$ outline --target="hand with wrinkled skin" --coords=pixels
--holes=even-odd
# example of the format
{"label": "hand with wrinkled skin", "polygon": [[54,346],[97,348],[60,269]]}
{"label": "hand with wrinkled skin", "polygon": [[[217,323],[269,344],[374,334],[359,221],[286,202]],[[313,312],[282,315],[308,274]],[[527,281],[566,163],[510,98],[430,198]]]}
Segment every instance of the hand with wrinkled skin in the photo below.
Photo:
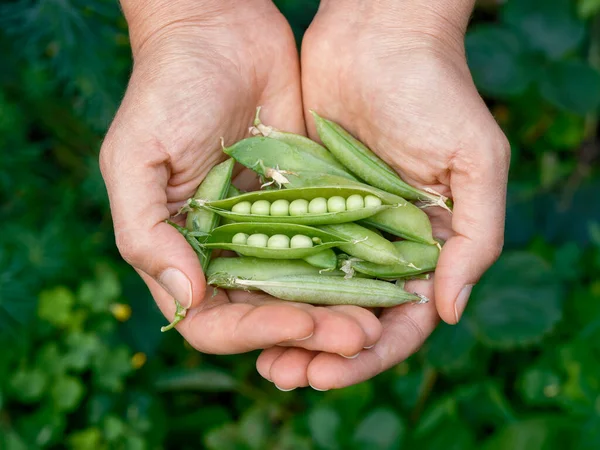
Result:
{"label": "hand with wrinkled skin", "polygon": [[[353,356],[365,346],[374,344],[381,334],[381,325],[372,313],[359,307],[345,306],[325,308],[279,301],[265,295],[238,291],[212,296],[213,288],[206,286],[198,259],[186,239],[164,221],[178,211],[186,199],[192,196],[209,169],[224,158],[220,145],[220,136],[229,145],[247,136],[257,106],[262,105],[264,119],[282,129],[304,134],[297,51],[290,28],[273,4],[266,0],[244,2],[208,0],[204,1],[123,0],[123,8],[129,24],[134,60],[134,69],[123,101],[102,146],[100,164],[109,195],[117,245],[123,257],[143,278],[164,315],[171,321],[175,312],[174,297],[189,310],[177,329],[193,347],[205,353],[232,354],[281,345]],[[239,176],[252,181],[252,176],[242,172]],[[178,223],[183,224],[183,216],[177,216]]]}
{"label": "hand with wrinkled skin", "polygon": [[345,387],[370,378],[398,363],[417,351],[441,319],[452,325],[458,321],[465,307],[472,287],[500,254],[503,242],[506,188],[510,154],[508,142],[474,87],[466,62],[463,45],[465,31],[472,5],[472,0],[425,3],[415,0],[403,2],[363,2],[351,0],[331,0],[323,2],[305,37],[302,47],[302,79],[304,104],[310,137],[317,138],[309,110],[337,122],[362,141],[395,169],[406,182],[421,188],[430,188],[454,200],[453,216],[440,208],[428,208],[436,236],[446,240],[434,275],[430,281],[410,281],[405,289],[421,292],[433,301],[425,305],[404,305],[384,310],[380,317],[384,332],[373,348],[364,351],[354,359],[345,359],[333,354],[277,347],[263,351],[256,366],[262,375],[285,389],[309,385],[320,390]]}

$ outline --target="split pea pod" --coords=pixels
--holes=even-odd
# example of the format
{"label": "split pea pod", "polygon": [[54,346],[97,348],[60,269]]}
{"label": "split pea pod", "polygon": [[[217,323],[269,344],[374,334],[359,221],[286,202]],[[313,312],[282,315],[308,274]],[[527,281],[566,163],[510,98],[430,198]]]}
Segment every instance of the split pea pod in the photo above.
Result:
{"label": "split pea pod", "polygon": [[347,241],[347,243],[335,245],[349,255],[378,264],[396,264],[404,261],[401,255],[392,243],[380,235],[366,228],[354,223],[342,223],[344,224],[325,225],[317,226],[322,230],[326,231]]}
{"label": "split pea pod", "polygon": [[[362,278],[345,279],[337,276],[293,275],[274,278],[267,280],[246,280],[239,278],[227,280],[228,288],[246,289],[251,288],[256,288],[279,299],[290,301],[320,305],[353,305],[365,307],[391,307],[410,302],[427,303],[427,298],[419,294],[408,292],[396,284],[384,281]],[[219,280],[213,280],[214,284],[218,285]]]}
{"label": "split pea pod", "polygon": [[295,224],[267,223],[232,223],[215,228],[208,236],[199,239],[199,245],[204,248],[211,249],[215,248],[231,250],[245,256],[273,259],[302,259],[319,253],[332,247],[348,243],[348,239],[315,227]]}
{"label": "split pea pod", "polygon": [[436,205],[446,208],[445,200],[442,196],[419,189],[403,181],[393,169],[362,143],[337,123],[320,117],[316,112],[311,111],[315,121],[318,134],[325,146],[348,170],[359,178],[374,186],[407,199],[423,201],[429,206]]}
{"label": "split pea pod", "polygon": [[[250,133],[255,136],[260,135],[286,143],[302,153],[307,154],[341,170],[341,171],[348,172],[346,168],[324,147],[311,139],[305,136],[279,130],[271,126],[266,126],[259,119],[260,107],[256,110],[256,116],[254,122],[254,126],[250,128]],[[279,168],[286,170],[282,161]],[[348,175],[352,176],[349,172]]]}
{"label": "split pea pod", "polygon": [[398,241],[392,243],[405,261],[389,265],[382,265],[364,261],[355,261],[349,259],[351,267],[358,272],[378,278],[385,279],[395,279],[409,277],[433,271],[435,270],[440,251],[438,247],[434,245],[428,245],[407,241]]}
{"label": "split pea pod", "polygon": [[[384,200],[361,186],[315,186],[303,188],[260,191],[255,191],[216,201],[205,201],[197,199],[190,199],[184,209],[205,209],[237,222],[288,223],[308,225],[344,223],[365,219],[387,209],[399,207]],[[352,195],[355,200],[358,195],[363,199],[362,206],[357,208],[353,203],[347,201]]]}
{"label": "split pea pod", "polygon": [[220,287],[225,288],[235,287],[235,284],[228,285],[233,280],[237,278],[241,279],[258,280],[262,281],[274,278],[278,278],[286,276],[308,275],[319,276],[317,275],[330,276],[344,276],[343,272],[336,270],[328,271],[324,271],[302,260],[290,260],[284,261],[276,259],[270,259],[242,256],[240,257],[224,257],[214,258],[210,263],[206,272],[207,282],[210,285],[216,284]]}
{"label": "split pea pod", "polygon": [[281,140],[259,136],[254,136],[237,142],[230,147],[225,147],[223,151],[244,166],[256,172],[265,178],[272,179],[275,183],[279,183],[278,175],[282,172],[300,170],[302,169],[334,174],[347,178],[357,180],[339,162],[334,165],[307,152],[303,152]]}
{"label": "split pea pod", "polygon": [[386,203],[391,203],[399,205],[399,207],[385,210],[359,221],[360,223],[374,227],[405,239],[426,244],[435,244],[430,221],[426,213],[421,209],[397,195],[388,193],[360,182],[345,179],[334,175],[302,171],[286,175],[287,182],[284,186],[288,188],[298,188],[324,185],[344,187],[358,186],[374,195],[378,196]]}
{"label": "split pea pod", "polygon": [[[230,188],[231,176],[235,162],[231,157],[225,161],[212,167],[197,189],[193,197],[194,199],[211,200],[220,200],[225,198]],[[192,232],[209,232],[218,225],[220,217],[216,214],[210,211],[204,210],[193,210],[188,212],[186,219],[186,228]],[[202,269],[206,270],[211,254],[209,250],[198,255],[201,263]]]}

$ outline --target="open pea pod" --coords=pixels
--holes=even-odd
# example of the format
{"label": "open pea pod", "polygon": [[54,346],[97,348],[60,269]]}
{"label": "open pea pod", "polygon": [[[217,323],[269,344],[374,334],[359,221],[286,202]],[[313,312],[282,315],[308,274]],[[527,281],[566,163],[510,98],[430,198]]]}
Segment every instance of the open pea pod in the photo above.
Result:
{"label": "open pea pod", "polygon": [[[302,259],[319,253],[326,249],[350,242],[332,233],[305,225],[273,223],[234,223],[217,227],[207,236],[199,238],[199,245],[204,248],[215,248],[231,250],[241,255],[261,258],[278,259]],[[267,236],[284,235],[290,238],[299,235],[308,236],[314,243],[313,247],[293,248],[278,248],[260,247],[246,244],[232,243],[233,237],[239,233],[243,233],[248,235],[257,234],[263,234]]]}
{"label": "open pea pod", "polygon": [[[383,211],[399,206],[377,195],[370,189],[351,185],[353,186],[322,186],[250,192],[222,200],[212,201],[204,201],[200,199],[190,199],[187,203],[187,209],[203,208],[216,213],[230,220],[239,222],[283,223],[309,225],[321,225],[347,223],[365,219]],[[352,195],[369,196],[377,197],[381,201],[381,205],[375,206],[365,206],[361,208],[336,212],[310,213],[308,212],[302,215],[274,215],[233,212],[232,208],[239,203],[244,202],[254,203],[261,200],[265,200],[271,203],[278,200],[286,200],[290,202],[300,199],[308,201],[318,198],[328,199],[335,196],[346,198]]]}

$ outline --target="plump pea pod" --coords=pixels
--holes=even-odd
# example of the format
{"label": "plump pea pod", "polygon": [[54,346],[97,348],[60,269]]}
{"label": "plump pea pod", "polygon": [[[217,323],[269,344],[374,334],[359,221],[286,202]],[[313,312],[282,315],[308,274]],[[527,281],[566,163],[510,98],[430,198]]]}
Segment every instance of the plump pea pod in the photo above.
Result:
{"label": "plump pea pod", "polygon": [[320,305],[353,305],[365,307],[391,307],[410,302],[426,303],[429,299],[419,294],[408,292],[391,282],[362,278],[343,279],[343,277],[315,275],[294,275],[262,280],[246,280],[238,278],[218,280],[215,276],[211,283],[218,286],[222,284],[230,288],[244,289],[256,288],[277,298],[284,300]]}
{"label": "plump pea pod", "polygon": [[223,257],[215,258],[211,261],[207,269],[206,275],[208,284],[215,284],[215,280],[219,281],[219,287],[226,288],[235,288],[235,285],[228,286],[227,281],[237,278],[255,280],[265,280],[273,278],[296,275],[313,275],[342,276],[345,274],[338,270],[332,270],[324,271],[302,260],[290,260],[284,261],[276,259],[270,259],[243,256],[227,258]]}
{"label": "plump pea pod", "polygon": [[350,242],[336,245],[336,246],[346,253],[360,259],[378,264],[396,264],[404,261],[401,255],[392,243],[380,235],[366,228],[354,223],[343,223],[345,224],[323,225],[317,227]]}
{"label": "plump pea pod", "polygon": [[307,152],[303,152],[296,148],[280,140],[258,136],[254,136],[237,142],[230,147],[225,147],[223,151],[244,166],[254,171],[266,179],[271,179],[275,184],[279,184],[279,174],[302,169],[334,174],[351,179],[357,179],[340,165],[333,165]]}
{"label": "plump pea pod", "polygon": [[337,268],[337,256],[332,249],[327,249],[318,253],[311,255],[302,259],[311,265],[321,269],[325,269],[326,271],[333,270]]}
{"label": "plump pea pod", "polygon": [[[285,189],[249,192],[238,196],[216,201],[206,201],[198,199],[189,199],[182,211],[190,209],[205,209],[237,222],[284,223],[310,225],[345,223],[364,219],[391,208],[399,207],[398,205],[386,203],[383,199],[371,193],[371,191],[360,186],[315,186],[297,189]],[[236,205],[243,204],[249,204],[253,205],[260,201],[272,204],[276,201],[292,202],[296,200],[305,200],[309,202],[316,199],[329,199],[336,197],[345,199],[352,195],[369,196],[377,199],[380,204],[373,206],[366,205],[362,208],[331,212],[307,212],[300,215],[285,215],[257,214],[250,212],[234,212]]]}
{"label": "plump pea pod", "polygon": [[401,205],[397,207],[382,211],[365,219],[359,220],[360,223],[371,226],[408,240],[426,244],[435,244],[430,221],[426,213],[416,206],[395,194],[391,194],[363,183],[345,179],[334,175],[302,171],[286,175],[287,183],[283,184],[287,188],[298,188],[324,185],[346,187],[357,186],[372,194],[381,198],[385,203]]}
{"label": "plump pea pod", "polygon": [[[213,229],[209,236],[199,237],[199,245],[203,248],[211,249],[215,248],[231,250],[245,256],[273,259],[302,259],[321,252],[326,249],[350,242],[349,240],[339,236],[317,228],[298,224],[264,223],[234,223],[221,226]],[[303,236],[312,241],[311,247],[286,248],[266,247],[267,236],[285,236],[290,240],[296,236]],[[246,244],[233,242],[235,236],[239,234],[252,235],[265,235],[265,246],[257,246],[250,244],[249,238]]]}
{"label": "plump pea pod", "polygon": [[445,203],[446,198],[438,194],[415,188],[402,180],[396,172],[361,142],[336,123],[321,117],[315,112],[311,111],[315,120],[317,131],[321,140],[330,151],[348,170],[359,178],[376,187],[410,200],[419,200],[430,206],[435,205],[449,209]]}
{"label": "plump pea pod", "polygon": [[[231,181],[231,176],[235,162],[231,157],[225,161],[214,166],[208,173],[205,178],[199,186],[193,198],[207,200],[219,200],[225,198],[229,190]],[[186,222],[186,228],[192,232],[209,232],[219,224],[220,216],[210,211],[204,210],[193,210],[187,213]],[[206,251],[198,255],[201,263],[202,269],[205,271],[211,256],[211,251]]]}
{"label": "plump pea pod", "polygon": [[398,241],[392,243],[403,257],[405,261],[390,265],[382,265],[364,261],[357,261],[352,258],[348,259],[352,268],[358,272],[378,278],[387,279],[395,279],[415,276],[435,270],[440,252],[439,248],[434,245],[428,245],[407,241]]}
{"label": "plump pea pod", "polygon": [[[347,172],[350,177],[354,178],[347,170],[327,149],[316,142],[305,136],[279,130],[271,126],[267,126],[262,123],[259,118],[260,106],[257,110],[254,122],[254,126],[250,128],[250,133],[255,136],[259,135],[284,142],[302,153],[307,154],[337,168],[342,171]],[[281,164],[280,169],[286,169]]]}

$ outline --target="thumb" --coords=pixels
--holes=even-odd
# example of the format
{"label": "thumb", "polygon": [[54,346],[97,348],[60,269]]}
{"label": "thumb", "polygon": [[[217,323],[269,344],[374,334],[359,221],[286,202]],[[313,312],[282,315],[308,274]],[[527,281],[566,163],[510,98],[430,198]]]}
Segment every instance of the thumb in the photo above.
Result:
{"label": "thumb", "polygon": [[[135,268],[149,276],[156,281],[185,308],[191,308],[203,298],[205,289],[205,280],[197,256],[185,239],[177,230],[164,221],[170,217],[169,206],[175,209],[177,205],[168,205],[167,190],[170,173],[170,157],[161,143],[155,139],[136,139],[135,136],[152,136],[151,132],[142,133],[136,132],[135,125],[129,124],[125,125],[125,121],[115,120],[114,127],[110,130],[103,144],[100,155],[100,167],[107,187],[117,246],[123,258]],[[172,305],[159,305],[163,311],[172,309]],[[160,296],[163,303],[168,297]]]}
{"label": "thumb", "polygon": [[452,161],[450,183],[454,204],[452,227],[454,234],[443,246],[435,274],[435,300],[439,315],[446,322],[452,324],[458,322],[465,308],[474,285],[499,256],[503,248],[507,181],[510,153],[510,147],[503,136],[491,145],[458,153]]}

